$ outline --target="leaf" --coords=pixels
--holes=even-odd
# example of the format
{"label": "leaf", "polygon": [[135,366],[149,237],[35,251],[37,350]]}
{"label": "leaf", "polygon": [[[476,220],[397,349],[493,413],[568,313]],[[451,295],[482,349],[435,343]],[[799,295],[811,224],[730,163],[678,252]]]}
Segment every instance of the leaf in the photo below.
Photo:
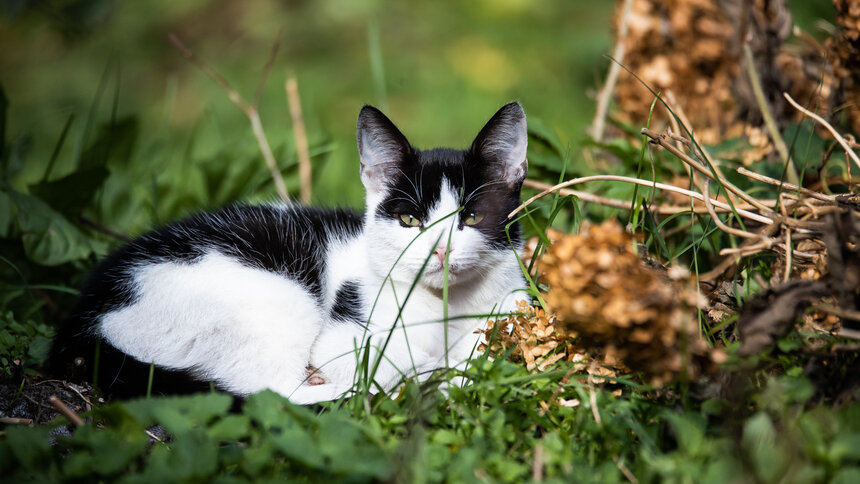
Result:
{"label": "leaf", "polygon": [[169,445],[159,444],[154,447],[149,458],[142,482],[208,482],[218,467],[218,447],[216,442],[208,438],[202,429],[197,428],[175,437]]}
{"label": "leaf", "polygon": [[546,169],[553,173],[560,173],[563,167],[564,156],[566,151],[555,132],[550,128],[537,119],[530,118],[528,125],[529,138],[528,157],[530,167],[541,167]]}
{"label": "leaf", "polygon": [[244,415],[228,415],[215,423],[207,429],[207,433],[210,438],[223,441],[228,440],[238,440],[247,436],[250,430],[250,418]]}
{"label": "leaf", "polygon": [[48,430],[43,427],[34,428],[11,426],[5,430],[6,434],[6,439],[9,444],[9,448],[17,460],[27,469],[35,471],[41,469],[47,462],[51,460],[51,447],[48,435]]}
{"label": "leaf", "polygon": [[59,179],[51,181],[44,181],[29,187],[30,192],[64,214],[77,216],[91,201],[98,190],[104,183],[109,174],[107,166],[113,160],[125,161],[131,158],[139,129],[136,119],[129,117],[101,127],[101,131],[90,147],[82,153],[77,169],[71,173]]}
{"label": "leaf", "polygon": [[129,401],[124,404],[130,413],[145,425],[156,423],[162,424],[169,432],[176,434],[184,433],[198,426],[204,425],[217,416],[226,414],[232,403],[232,396],[220,393],[202,393],[188,396],[179,396],[154,399],[140,399]]}
{"label": "leaf", "polygon": [[366,431],[358,422],[334,413],[328,413],[320,416],[320,425],[318,437],[319,447],[322,454],[326,456],[328,461],[327,470],[334,473],[353,476],[364,475],[380,479],[385,481],[391,472],[391,464],[379,443],[368,438]]}
{"label": "leaf", "polygon": [[279,451],[289,458],[311,468],[321,469],[325,468],[325,461],[319,445],[317,443],[306,430],[298,427],[292,427],[267,435],[269,441],[275,449]]}
{"label": "leaf", "polygon": [[860,467],[849,467],[840,469],[830,482],[833,484],[852,484],[860,482]]}
{"label": "leaf", "polygon": [[774,482],[783,471],[786,464],[787,453],[777,444],[777,434],[770,417],[764,412],[758,412],[747,420],[744,424],[742,442],[743,448],[749,456],[752,464],[760,478],[766,482]]}
{"label": "leaf", "polygon": [[666,413],[665,417],[670,424],[677,438],[679,447],[686,455],[690,456],[707,455],[706,450],[707,443],[705,433],[706,420],[700,415],[689,413],[680,415],[671,413]]}
{"label": "leaf", "polygon": [[248,416],[266,429],[277,428],[287,428],[297,421],[308,426],[313,425],[314,415],[310,410],[290,403],[286,398],[270,390],[265,390],[248,397],[243,407],[243,413]]}
{"label": "leaf", "polygon": [[87,237],[76,227],[65,218],[39,199],[19,192],[11,191],[9,195],[16,207],[17,221],[26,255],[33,261],[39,264],[47,266],[53,266],[76,260],[84,259],[90,255],[92,251]]}
{"label": "leaf", "polygon": [[147,438],[142,428],[134,423],[130,419],[123,421],[122,425],[101,429],[92,425],[83,426],[76,431],[69,443],[76,451],[63,461],[63,470],[66,475],[74,477],[85,477],[95,475],[109,476],[117,474],[124,470],[134,459],[143,454],[147,446]]}

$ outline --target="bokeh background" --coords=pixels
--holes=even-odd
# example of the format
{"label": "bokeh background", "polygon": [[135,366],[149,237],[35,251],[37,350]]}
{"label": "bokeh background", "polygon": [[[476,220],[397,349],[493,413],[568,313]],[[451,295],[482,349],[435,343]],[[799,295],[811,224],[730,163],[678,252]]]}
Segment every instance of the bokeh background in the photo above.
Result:
{"label": "bokeh background", "polygon": [[[11,191],[34,195],[47,203],[44,219],[61,213],[81,230],[82,222],[107,245],[99,245],[70,227],[59,246],[90,246],[99,255],[117,241],[106,233],[133,235],[193,212],[239,201],[274,201],[276,192],[247,119],[217,84],[184,58],[167,38],[173,33],[248,100],[253,100],[275,39],[280,46],[260,99],[261,120],[291,194],[298,195],[297,157],[284,84],[289,75],[297,78],[312,158],[314,205],[361,207],[363,192],[358,176],[354,134],[357,113],[365,102],[382,108],[417,147],[466,147],[486,120],[504,103],[518,99],[528,112],[530,129],[551,147],[550,160],[542,163],[536,144],[530,145],[531,175],[552,182],[562,175],[591,174],[617,165],[588,165],[583,150],[595,110],[595,99],[610,64],[616,2],[605,0],[511,0],[384,2],[379,0],[253,1],[210,0],[123,2],[108,0],[0,0],[0,84],[6,96],[3,181]],[[813,36],[825,37],[835,15],[831,0],[793,0],[788,2],[795,24]],[[624,200],[632,195],[632,187],[618,184],[590,188]],[[623,116],[630,134],[646,124],[646,114]],[[0,215],[14,213],[4,195],[0,197]],[[13,223],[0,216],[0,230]],[[75,260],[70,253],[50,261]]]}
{"label": "bokeh background", "polygon": [[[225,179],[204,182],[199,179],[238,176],[240,171],[264,169],[248,121],[218,86],[182,57],[167,39],[173,32],[248,99],[252,99],[272,44],[280,28],[280,49],[261,99],[263,125],[293,194],[298,182],[289,172],[296,160],[284,84],[287,75],[296,75],[313,158],[315,203],[361,207],[362,188],[358,180],[354,130],[358,110],[365,102],[382,108],[417,147],[465,147],[499,106],[513,99],[523,102],[532,123],[540,123],[555,131],[567,146],[576,145],[593,112],[593,93],[605,71],[611,40],[612,1],[600,0],[534,2],[523,0],[461,2],[301,1],[215,1],[211,0],[126,2],[97,0],[44,2],[4,1],[0,21],[0,78],[9,102],[7,140],[27,140],[25,164],[13,179],[20,188],[40,180],[69,118],[73,119],[50,175],[54,179],[74,169],[76,157],[111,119],[135,122],[134,145],[127,158],[111,160],[111,176],[133,181],[131,187],[118,185],[111,201],[151,213],[150,220],[120,217],[118,230],[142,230],[146,225],[176,216],[191,204],[203,207],[225,203],[229,197],[215,193]],[[253,187],[228,193],[244,199],[273,197],[272,187]],[[170,188],[180,188],[191,200],[174,200]]]}

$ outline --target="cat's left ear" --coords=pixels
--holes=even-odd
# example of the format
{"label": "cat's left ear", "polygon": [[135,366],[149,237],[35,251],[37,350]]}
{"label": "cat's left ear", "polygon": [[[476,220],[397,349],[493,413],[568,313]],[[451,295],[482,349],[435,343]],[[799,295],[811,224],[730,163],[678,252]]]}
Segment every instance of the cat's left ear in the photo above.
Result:
{"label": "cat's left ear", "polygon": [[504,106],[490,119],[477,136],[472,145],[472,152],[499,171],[499,178],[513,186],[519,185],[525,178],[527,169],[527,161],[526,157],[528,136],[527,131],[526,116],[520,104],[515,101]]}
{"label": "cat's left ear", "polygon": [[387,180],[395,176],[403,160],[412,149],[407,139],[381,111],[369,105],[365,105],[360,112],[357,124],[357,142],[360,159],[360,175],[363,183],[369,191],[379,191],[386,185]]}

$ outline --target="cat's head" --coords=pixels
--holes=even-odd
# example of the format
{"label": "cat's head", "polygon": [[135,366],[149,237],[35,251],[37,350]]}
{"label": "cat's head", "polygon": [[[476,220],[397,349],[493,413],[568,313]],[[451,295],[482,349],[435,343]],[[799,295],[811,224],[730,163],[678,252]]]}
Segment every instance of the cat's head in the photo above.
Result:
{"label": "cat's head", "polygon": [[426,262],[421,281],[426,286],[440,288],[443,284],[443,260],[447,251],[449,267],[448,281],[451,286],[468,283],[487,274],[490,268],[512,257],[511,240],[518,249],[520,240],[519,226],[512,224],[506,233],[507,216],[520,202],[520,189],[526,174],[527,127],[525,114],[521,106],[514,102],[504,106],[488,121],[467,150],[458,150],[440,148],[422,151],[413,147],[389,119],[376,108],[367,105],[361,110],[358,121],[357,138],[361,164],[361,178],[366,190],[367,215],[365,223],[374,267],[383,275],[394,266],[392,277],[397,281],[412,282]]}

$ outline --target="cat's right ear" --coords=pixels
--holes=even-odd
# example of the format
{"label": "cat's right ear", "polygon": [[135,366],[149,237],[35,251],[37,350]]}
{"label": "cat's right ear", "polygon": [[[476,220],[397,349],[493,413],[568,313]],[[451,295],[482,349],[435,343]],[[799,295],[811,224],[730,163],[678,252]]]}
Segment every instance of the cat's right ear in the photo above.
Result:
{"label": "cat's right ear", "polygon": [[411,151],[411,146],[406,138],[382,112],[372,106],[366,105],[360,111],[357,124],[357,142],[360,159],[360,176],[367,190],[372,191],[378,191],[387,185],[386,180],[390,179],[398,171],[403,159]]}

